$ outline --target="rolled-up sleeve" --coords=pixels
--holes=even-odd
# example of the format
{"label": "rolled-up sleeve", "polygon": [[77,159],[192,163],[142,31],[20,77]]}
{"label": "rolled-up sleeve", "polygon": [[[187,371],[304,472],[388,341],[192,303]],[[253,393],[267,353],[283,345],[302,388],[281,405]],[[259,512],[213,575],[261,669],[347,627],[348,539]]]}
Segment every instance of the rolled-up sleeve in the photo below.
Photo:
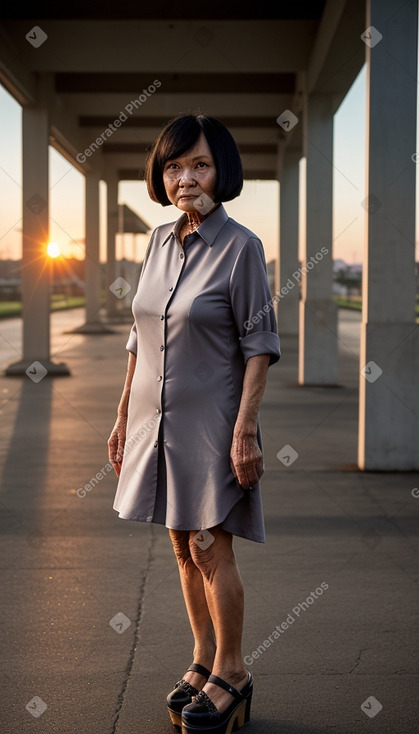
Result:
{"label": "rolled-up sleeve", "polygon": [[136,324],[134,323],[131,328],[126,346],[126,349],[130,352],[136,356],[137,354],[137,335]]}
{"label": "rolled-up sleeve", "polygon": [[242,248],[237,257],[230,276],[230,295],[232,308],[240,339],[240,346],[245,362],[251,357],[262,354],[270,354],[269,366],[280,360],[281,353],[273,300],[270,292],[265,257],[262,243],[257,238],[250,238]]}

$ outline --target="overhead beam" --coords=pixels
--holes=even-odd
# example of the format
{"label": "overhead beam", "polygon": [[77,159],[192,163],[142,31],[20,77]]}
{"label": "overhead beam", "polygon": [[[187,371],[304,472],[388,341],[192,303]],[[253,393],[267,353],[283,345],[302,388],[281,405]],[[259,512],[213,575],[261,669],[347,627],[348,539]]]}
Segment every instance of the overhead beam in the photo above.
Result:
{"label": "overhead beam", "polygon": [[[102,146],[103,153],[108,154],[124,153],[143,154],[152,146],[152,142],[148,143],[109,143]],[[277,144],[238,144],[239,152],[243,154],[261,154],[276,155],[277,149]]]}
{"label": "overhead beam", "polygon": [[[158,79],[165,94],[184,93],[213,93],[222,94],[229,93],[250,94],[255,93],[259,94],[282,93],[293,94],[295,87],[295,75],[291,73],[262,74],[258,73],[221,73],[195,74],[182,73],[178,74],[159,74]],[[140,93],[151,85],[149,74],[135,73],[71,73],[61,72],[56,74],[55,89],[57,93],[127,93],[131,94]]]}
{"label": "overhead beam", "polygon": [[[227,127],[246,128],[272,128],[276,129],[276,123],[272,116],[262,116],[258,117],[242,116],[223,116],[218,115],[217,119]],[[124,127],[139,128],[139,127],[162,128],[167,124],[167,116],[149,116],[141,115],[128,118],[124,123]],[[96,127],[103,128],[108,126],[111,121],[117,118],[119,111],[113,115],[105,116],[84,115],[79,117],[79,123],[80,127]]]}
{"label": "overhead beam", "polygon": [[[189,8],[185,8],[183,4],[178,6],[169,0],[155,0],[151,3],[133,3],[126,0],[121,0],[114,4],[104,4],[100,9],[100,18],[108,20],[172,20],[198,19],[203,20],[245,19],[252,20],[269,19],[285,20],[296,19],[317,19],[321,16],[326,0],[301,0],[297,3],[264,3],[263,11],[253,0],[241,0],[240,4],[232,3],[227,3],[223,0],[214,0],[210,3],[205,5],[194,4]],[[40,0],[36,5],[36,18],[41,19],[47,18],[60,20],[71,19],[88,19],[97,20],[98,12],[97,0],[84,0],[80,3],[76,0],[70,3],[64,3],[56,6],[47,0]],[[29,14],[25,6],[15,3],[8,3],[2,10],[2,18],[15,19],[33,17]]]}
{"label": "overhead beam", "polygon": [[[262,117],[270,117],[275,125],[277,117],[285,110],[289,108],[295,94],[282,93],[280,89],[272,93],[259,93],[259,90],[248,89],[246,93],[241,92],[219,93],[197,91],[189,93],[167,92],[162,86],[148,97],[140,89],[134,92],[116,93],[61,93],[60,97],[65,100],[66,105],[77,113],[79,118],[83,116],[95,116],[99,113],[101,117],[107,117],[108,124],[123,113],[127,118],[150,116],[167,120],[180,113],[195,112],[210,114],[218,118],[237,117],[252,118],[256,115]],[[155,79],[154,74],[151,79]]]}

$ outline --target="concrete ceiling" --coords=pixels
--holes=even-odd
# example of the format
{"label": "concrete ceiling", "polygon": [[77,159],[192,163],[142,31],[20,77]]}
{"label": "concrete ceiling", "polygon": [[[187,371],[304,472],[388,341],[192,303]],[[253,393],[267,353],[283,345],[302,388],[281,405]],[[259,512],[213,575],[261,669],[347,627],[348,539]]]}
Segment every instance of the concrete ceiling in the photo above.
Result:
{"label": "concrete ceiling", "polygon": [[[290,143],[291,138],[275,121],[286,108],[299,114],[303,94],[310,84],[336,95],[336,105],[340,102],[362,65],[364,52],[358,38],[364,27],[364,3],[359,0],[321,2],[278,2],[271,5],[251,2],[215,2],[191,5],[189,10],[182,4],[163,2],[144,3],[122,1],[99,9],[96,2],[37,3],[35,17],[24,17],[22,7],[11,4],[3,10],[0,28],[0,80],[22,105],[47,104],[50,111],[52,144],[83,171],[95,167],[103,178],[116,175],[121,179],[142,178],[147,150],[167,121],[178,114],[199,111],[214,115],[228,126],[239,145],[246,178],[273,179],[278,177],[278,153],[281,146]],[[122,113],[127,119],[101,143],[87,160],[80,164],[80,156]],[[343,60],[327,73],[327,60],[342,51],[341,37],[348,37],[348,24],[353,27],[353,46],[349,45]],[[302,125],[297,125],[293,133],[293,146],[301,147]],[[38,47],[30,40],[40,32],[31,30],[38,26],[47,37]],[[137,99],[131,111],[126,108]],[[144,96],[143,89],[152,91]]]}

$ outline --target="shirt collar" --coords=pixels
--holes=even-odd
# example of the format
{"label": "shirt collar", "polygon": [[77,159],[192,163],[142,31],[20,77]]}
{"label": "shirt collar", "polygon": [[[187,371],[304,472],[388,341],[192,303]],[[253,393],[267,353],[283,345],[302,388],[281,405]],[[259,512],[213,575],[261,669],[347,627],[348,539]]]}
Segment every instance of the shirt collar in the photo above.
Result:
{"label": "shirt collar", "polygon": [[[229,218],[225,209],[221,203],[202,223],[195,232],[211,247],[222,228]],[[185,214],[182,214],[174,224],[172,229],[160,246],[164,246],[169,239],[175,236],[176,229],[179,225],[180,221],[184,218]]]}

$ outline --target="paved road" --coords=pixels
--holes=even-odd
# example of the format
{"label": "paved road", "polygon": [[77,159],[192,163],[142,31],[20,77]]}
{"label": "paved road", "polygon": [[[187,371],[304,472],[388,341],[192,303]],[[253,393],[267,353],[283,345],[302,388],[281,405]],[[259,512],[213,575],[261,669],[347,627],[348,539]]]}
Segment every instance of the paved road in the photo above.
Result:
{"label": "paved road", "polygon": [[[62,361],[60,355],[63,350],[71,345],[73,348],[82,343],[82,337],[78,335],[66,334],[66,331],[76,328],[84,323],[85,310],[81,308],[52,312],[50,320],[51,346],[51,355],[52,360],[58,362]],[[21,359],[22,329],[22,318],[10,318],[8,319],[0,319],[0,368],[2,369],[11,362]]]}
{"label": "paved road", "polygon": [[[192,640],[188,627],[175,563],[165,528],[119,520],[111,508],[117,480],[107,469],[106,441],[112,426],[126,367],[125,343],[128,331],[127,325],[104,337],[76,335],[61,345],[59,359],[67,362],[73,375],[34,383],[28,378],[0,377],[2,474],[0,504],[2,616],[2,734],[23,734],[36,731],[46,734],[174,734],[164,706],[165,696],[191,662]],[[370,732],[416,734],[418,717],[417,615],[418,591],[418,500],[411,493],[419,484],[418,474],[361,473],[356,470],[358,360],[355,345],[360,324],[346,312],[340,323],[340,386],[333,388],[302,388],[295,385],[297,346],[293,338],[282,339],[282,360],[270,370],[261,416],[266,468],[263,486],[268,543],[260,545],[237,539],[235,547],[246,590],[246,614],[243,652],[256,681],[251,724],[242,731],[252,734],[348,734]],[[277,459],[278,450],[289,443],[299,456],[288,468]],[[54,339],[63,340],[59,332],[70,312],[53,315]]]}

